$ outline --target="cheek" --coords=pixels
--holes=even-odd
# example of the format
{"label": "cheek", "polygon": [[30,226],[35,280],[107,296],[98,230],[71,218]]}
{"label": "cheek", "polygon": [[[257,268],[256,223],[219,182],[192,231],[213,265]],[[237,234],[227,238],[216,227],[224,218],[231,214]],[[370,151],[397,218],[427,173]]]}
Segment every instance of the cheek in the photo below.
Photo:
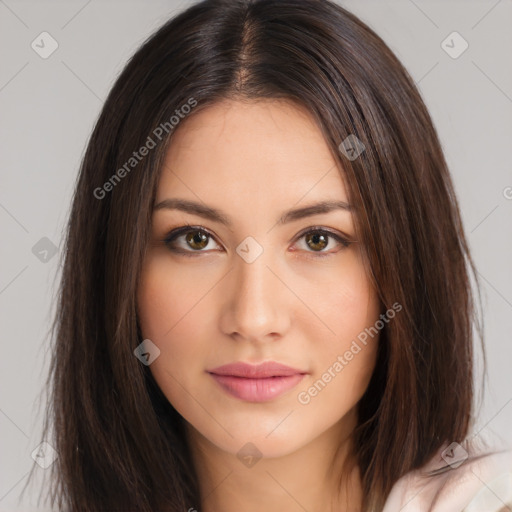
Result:
{"label": "cheek", "polygon": [[315,313],[321,324],[317,322],[310,323],[303,322],[304,326],[310,325],[311,329],[320,328],[322,332],[311,332],[308,337],[312,339],[329,339],[328,347],[333,347],[337,350],[341,350],[345,342],[356,336],[366,327],[373,324],[377,320],[380,310],[380,304],[375,290],[371,285],[364,268],[361,255],[355,251],[350,251],[338,260],[318,266],[313,273],[309,270],[298,280],[297,295],[303,298],[304,303],[310,311],[304,311],[305,314]]}
{"label": "cheek", "polygon": [[[313,430],[327,428],[336,423],[344,417],[355,407],[365,392],[375,368],[379,339],[379,334],[367,335],[367,329],[373,326],[378,316],[378,308],[368,310],[368,316],[360,318],[353,318],[345,320],[342,334],[337,337],[335,341],[325,341],[317,345],[316,349],[314,370],[298,391],[296,398],[304,419],[304,425],[308,424]],[[315,425],[309,425],[310,419],[314,419]]]}
{"label": "cheek", "polygon": [[160,355],[150,366],[150,370],[158,385],[169,401],[180,414],[187,418],[190,408],[190,396],[199,396],[203,382],[204,362],[211,359],[211,351],[215,349],[211,342],[212,324],[215,311],[208,299],[207,295],[218,280],[214,275],[211,279],[205,272],[199,280],[194,272],[185,272],[176,265],[170,265],[168,255],[159,255],[155,250],[155,254],[148,255],[141,273],[137,295],[137,314],[143,338],[151,340],[160,350]]}
{"label": "cheek", "polygon": [[312,415],[321,414],[327,424],[342,416],[350,409],[355,406],[366,390],[375,367],[379,340],[380,329],[374,329],[380,317],[381,305],[376,292],[369,281],[359,258],[346,258],[344,267],[332,268],[328,280],[326,275],[317,281],[316,291],[309,293],[309,304],[319,312],[323,323],[331,332],[325,336],[315,336],[315,327],[311,325],[307,338],[316,341],[311,354],[314,363],[312,375],[301,386],[298,402]]}
{"label": "cheek", "polygon": [[[165,339],[180,337],[185,332],[194,333],[200,326],[193,319],[197,312],[202,300],[214,283],[214,279],[210,279],[206,273],[199,278],[189,272],[185,272],[177,265],[169,264],[169,257],[162,249],[162,254],[157,251],[147,256],[142,270],[137,295],[137,312],[143,336],[152,339],[156,344],[163,343]],[[195,324],[195,330],[190,326]]]}

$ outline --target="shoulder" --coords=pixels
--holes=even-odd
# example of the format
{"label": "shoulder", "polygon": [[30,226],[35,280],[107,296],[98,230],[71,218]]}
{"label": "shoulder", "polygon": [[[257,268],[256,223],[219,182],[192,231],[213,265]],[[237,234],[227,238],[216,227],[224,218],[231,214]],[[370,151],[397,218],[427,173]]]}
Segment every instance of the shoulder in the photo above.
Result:
{"label": "shoulder", "polygon": [[387,499],[383,512],[451,512],[512,512],[512,450],[508,448],[498,449],[481,449],[468,442],[461,445],[454,443],[445,446],[423,467],[406,474],[396,483]]}

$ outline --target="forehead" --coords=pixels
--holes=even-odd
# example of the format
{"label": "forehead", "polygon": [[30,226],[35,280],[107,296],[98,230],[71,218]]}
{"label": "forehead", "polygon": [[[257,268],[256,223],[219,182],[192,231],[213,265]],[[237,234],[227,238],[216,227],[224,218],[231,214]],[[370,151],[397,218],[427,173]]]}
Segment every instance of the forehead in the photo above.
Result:
{"label": "forehead", "polygon": [[246,200],[251,194],[261,200],[272,197],[297,202],[307,193],[310,200],[324,198],[327,192],[330,198],[348,200],[341,176],[341,165],[333,156],[330,149],[314,119],[304,107],[289,101],[270,100],[240,101],[226,100],[207,107],[182,121],[173,136],[166,155],[156,200],[160,200],[171,192],[197,196],[221,194],[233,200],[242,193]]}

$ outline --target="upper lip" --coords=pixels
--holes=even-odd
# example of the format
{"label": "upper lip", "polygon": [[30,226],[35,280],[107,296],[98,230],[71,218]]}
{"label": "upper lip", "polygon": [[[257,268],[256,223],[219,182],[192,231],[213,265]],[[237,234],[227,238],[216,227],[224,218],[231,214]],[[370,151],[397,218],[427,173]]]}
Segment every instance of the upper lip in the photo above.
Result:
{"label": "upper lip", "polygon": [[237,362],[223,365],[208,371],[210,373],[219,375],[240,377],[249,378],[264,378],[295,375],[308,373],[298,369],[279,363],[272,361],[268,361],[256,365],[243,362]]}

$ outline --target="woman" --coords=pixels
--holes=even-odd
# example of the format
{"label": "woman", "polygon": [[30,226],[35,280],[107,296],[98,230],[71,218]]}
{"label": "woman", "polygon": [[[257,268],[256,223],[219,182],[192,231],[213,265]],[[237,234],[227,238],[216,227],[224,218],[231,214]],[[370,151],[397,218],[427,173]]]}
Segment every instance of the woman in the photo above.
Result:
{"label": "woman", "polygon": [[330,1],[201,1],[168,22],[137,51],[114,85],[92,135],[80,170],[69,223],[51,376],[52,400],[45,425],[53,424],[53,443],[58,453],[50,495],[60,510],[316,511],[473,510],[479,500],[490,511],[485,484],[500,477],[502,507],[510,497],[511,455],[477,453],[468,438],[472,415],[472,329],[476,322],[469,273],[474,272],[449,174],[432,121],[410,77],[383,41],[356,17]]}

